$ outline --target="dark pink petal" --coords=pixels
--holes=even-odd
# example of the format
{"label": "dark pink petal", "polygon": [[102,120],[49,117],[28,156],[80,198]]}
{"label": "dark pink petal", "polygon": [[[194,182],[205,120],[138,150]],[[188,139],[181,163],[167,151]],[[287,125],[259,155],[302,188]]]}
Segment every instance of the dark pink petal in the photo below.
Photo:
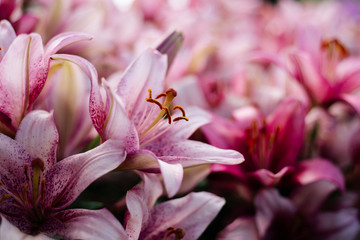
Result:
{"label": "dark pink petal", "polygon": [[360,228],[360,224],[358,218],[358,210],[354,208],[345,208],[347,209],[342,209],[336,212],[326,212],[318,214],[314,219],[315,227],[317,231],[321,237],[321,239],[327,240],[348,239],[355,239],[359,232]]}
{"label": "dark pink petal", "polygon": [[272,187],[277,185],[281,180],[283,176],[287,173],[292,170],[292,167],[285,167],[275,174],[270,171],[266,169],[260,169],[254,172],[248,174],[252,177],[253,177],[263,185],[263,186],[268,187]]}
{"label": "dark pink petal", "polygon": [[[12,43],[7,53],[2,60],[0,66],[0,97],[2,100],[0,103],[0,115],[6,116],[10,121],[10,127],[16,129],[25,113],[29,97],[29,89],[30,75],[34,76],[37,72],[30,68],[29,55],[32,43],[38,46],[41,40],[38,35],[33,39],[28,35],[20,35]],[[42,65],[41,60],[40,58],[40,65]],[[41,48],[39,51],[41,56]],[[29,74],[31,70],[33,74]],[[4,120],[0,118],[1,122]]]}
{"label": "dark pink petal", "polygon": [[119,145],[116,141],[108,140],[99,146],[87,152],[71,156],[55,164],[50,171],[46,174],[45,203],[50,205],[55,209],[61,209],[71,204],[84,189],[91,183],[98,178],[119,166],[124,161],[126,154],[123,147]]}
{"label": "dark pink petal", "polygon": [[167,201],[156,206],[151,210],[150,215],[151,217],[145,226],[140,236],[140,239],[163,239],[167,232],[169,227],[180,228],[184,230],[185,234],[183,240],[190,240],[197,239],[209,224],[215,217],[225,203],[224,199],[221,198],[206,192],[198,192],[196,193],[191,193],[184,197],[178,199]]}
{"label": "dark pink petal", "polygon": [[25,34],[29,33],[34,32],[37,24],[39,20],[34,14],[29,13],[25,13],[15,22],[13,23],[14,27],[16,30],[17,34],[20,34],[25,33]]}
{"label": "dark pink petal", "polygon": [[153,97],[163,92],[165,76],[167,68],[167,57],[152,49],[147,49],[126,69],[124,74],[118,85],[116,92],[124,102],[124,106],[129,117],[132,120],[141,116],[147,102],[145,100],[148,96],[148,89],[152,89],[154,95]]}
{"label": "dark pink petal", "polygon": [[25,76],[23,76],[23,85],[25,88],[25,101],[26,112],[30,109],[33,103],[40,93],[44,86],[49,70],[48,59],[44,59],[44,54],[43,43],[40,35],[36,34],[30,34],[29,45],[26,53],[23,53],[26,55]]}
{"label": "dark pink petal", "polygon": [[316,158],[317,159],[312,159],[304,161],[298,164],[295,176],[295,180],[301,184],[304,185],[317,181],[322,180],[327,180],[333,182],[341,191],[345,191],[345,180],[343,175],[340,169],[335,165],[328,160],[324,159]]}
{"label": "dark pink petal", "polygon": [[212,163],[231,164],[239,164],[244,161],[244,157],[239,152],[232,150],[221,149],[208,144],[197,141],[189,140],[174,142],[169,142],[166,144],[153,144],[150,146],[145,147],[154,153],[160,159],[166,162],[173,164],[179,163],[184,167],[188,167],[196,165]]}
{"label": "dark pink petal", "polygon": [[339,99],[347,103],[355,110],[358,115],[360,115],[360,97],[359,95],[351,94],[344,94],[340,95]]}
{"label": "dark pink petal", "polygon": [[1,47],[0,54],[0,62],[6,53],[11,44],[14,40],[16,38],[16,34],[11,24],[11,23],[6,20],[2,20],[1,22],[0,20],[0,49]]}
{"label": "dark pink petal", "polygon": [[283,216],[288,216],[291,220],[291,217],[296,213],[296,208],[294,204],[290,200],[285,198],[281,196],[276,189],[267,189],[262,191],[255,197],[255,205],[257,210],[255,219],[258,230],[261,237],[263,237],[268,229],[271,223],[276,217]]}
{"label": "dark pink petal", "polygon": [[299,188],[294,192],[291,198],[293,202],[297,207],[300,211],[306,215],[310,216],[320,210],[320,208],[329,195],[336,190],[337,190],[337,186],[332,182],[324,180],[320,180],[306,185]]}
{"label": "dark pink petal", "polygon": [[91,83],[91,88],[89,104],[89,108],[90,116],[93,122],[95,128],[102,137],[103,135],[103,131],[104,125],[106,118],[106,114],[105,107],[100,90],[100,87],[98,83],[98,76],[97,72],[95,68],[91,63],[84,59],[80,57],[72,55],[62,54],[52,55],[52,59],[57,60],[62,60],[69,61],[78,65],[88,76]]}
{"label": "dark pink petal", "polygon": [[330,85],[321,75],[319,71],[316,67],[310,56],[302,53],[295,53],[290,57],[293,63],[295,68],[295,76],[300,82],[304,84],[306,89],[309,91],[316,101],[321,102],[326,101],[329,96],[331,89]]}
{"label": "dark pink petal", "polygon": [[299,153],[301,149],[305,133],[305,118],[306,114],[305,109],[301,102],[297,100],[293,99],[286,99],[281,102],[273,113],[269,115],[266,122],[272,133],[276,133],[274,147],[275,151],[272,157],[275,160],[270,163],[270,169],[273,169],[275,171],[280,171],[283,167],[294,164]]}
{"label": "dark pink petal", "polygon": [[126,233],[119,221],[106,209],[95,210],[79,209],[72,209],[58,212],[51,216],[54,220],[54,221],[49,220],[47,224],[45,222],[43,231],[50,233],[54,235],[58,235],[63,236],[69,239],[94,239],[118,240],[127,239]]}
{"label": "dark pink petal", "polygon": [[217,240],[235,240],[233,239],[242,240],[260,240],[260,238],[258,235],[257,229],[254,218],[250,217],[246,218],[247,217],[243,217],[235,220],[222,231],[217,238]]}
{"label": "dark pink petal", "polygon": [[45,172],[51,168],[56,161],[56,151],[58,143],[58,134],[53,118],[53,114],[48,112],[39,110],[35,110],[26,115],[22,121],[20,125],[16,134],[16,140],[33,158],[37,158],[41,159],[44,163]]}
{"label": "dark pink petal", "polygon": [[360,81],[358,81],[360,74],[360,60],[359,58],[355,58],[349,57],[350,58],[346,58],[340,62],[337,66],[336,70],[337,78],[338,78],[340,82],[339,83],[340,89],[334,89],[340,93],[348,93],[353,91],[360,87]]}

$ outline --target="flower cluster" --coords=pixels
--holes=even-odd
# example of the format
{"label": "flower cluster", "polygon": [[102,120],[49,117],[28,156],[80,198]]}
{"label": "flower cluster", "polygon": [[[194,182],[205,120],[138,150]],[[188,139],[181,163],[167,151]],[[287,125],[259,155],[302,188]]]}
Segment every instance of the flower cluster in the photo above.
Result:
{"label": "flower cluster", "polygon": [[175,240],[216,239],[220,240],[327,239],[358,239],[360,235],[360,191],[357,184],[360,180],[360,51],[359,44],[360,5],[356,0],[336,1],[280,1],[196,0],[71,0],[0,0],[0,239],[80,239],[129,240],[144,239]]}

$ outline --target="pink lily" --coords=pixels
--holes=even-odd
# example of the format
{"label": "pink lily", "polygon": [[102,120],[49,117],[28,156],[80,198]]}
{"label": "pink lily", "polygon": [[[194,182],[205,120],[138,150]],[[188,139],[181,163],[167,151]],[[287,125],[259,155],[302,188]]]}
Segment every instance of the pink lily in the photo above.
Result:
{"label": "pink lily", "polygon": [[305,131],[305,110],[302,104],[298,101],[294,99],[286,99],[269,115],[265,119],[256,108],[250,107],[241,108],[234,112],[234,121],[226,120],[215,116],[213,122],[203,128],[204,134],[212,145],[227,149],[234,149],[244,153],[246,159],[245,163],[239,166],[225,166],[213,165],[213,172],[228,172],[237,178],[248,181],[248,184],[259,183],[263,186],[275,186],[281,179],[295,164],[302,145]]}
{"label": "pink lily", "polygon": [[309,44],[318,46],[316,50],[300,51],[295,52],[291,56],[293,67],[293,73],[298,80],[303,84],[313,99],[315,103],[327,107],[337,101],[343,101],[349,104],[360,115],[360,111],[359,96],[356,92],[360,87],[358,79],[360,72],[360,58],[349,56],[349,52],[341,42],[336,39],[325,40],[321,40],[319,34],[314,34],[314,36]]}
{"label": "pink lily", "polygon": [[101,210],[95,211],[79,209],[62,210],[71,204],[84,189],[94,180],[117,167],[125,158],[125,151],[119,151],[120,148],[115,141],[106,141],[98,147],[84,153],[71,156],[56,163],[56,150],[58,143],[58,135],[52,114],[44,111],[37,110],[29,113],[21,123],[14,139],[0,133],[0,213],[11,223],[17,227],[24,233],[34,235],[40,233],[44,233],[52,235],[59,235],[73,239],[82,237],[88,229],[89,224],[99,223],[103,229],[93,229],[89,232],[100,239],[117,239],[103,236],[110,236],[121,229],[121,225],[116,220],[107,210]]}
{"label": "pink lily", "polygon": [[138,185],[128,192],[126,196],[126,200],[128,209],[128,217],[126,223],[126,231],[130,240],[143,239],[141,240],[160,239],[179,239],[187,240],[197,239],[215,217],[225,203],[224,199],[209,193],[203,192],[191,193],[184,197],[167,201],[154,206],[155,202],[162,192],[162,187],[160,182],[155,175],[148,174],[144,176],[144,182]]}
{"label": "pink lily", "polygon": [[34,109],[42,109],[48,111],[54,111],[54,117],[55,123],[59,132],[59,143],[57,155],[58,159],[62,159],[73,154],[83,151],[86,147],[96,135],[96,132],[92,124],[88,109],[88,102],[89,96],[88,81],[87,77],[77,65],[66,62],[53,63],[50,68],[49,75],[45,86],[34,105]]}
{"label": "pink lily", "polygon": [[[190,108],[185,111],[181,106],[174,106],[173,110],[179,112],[172,114],[170,107],[172,101],[176,96],[176,91],[172,89],[163,92],[165,75],[167,68],[167,57],[154,50],[148,49],[130,65],[118,83],[115,92],[107,86],[107,99],[106,106],[103,102],[97,83],[97,75],[95,69],[86,61],[75,56],[61,55],[54,56],[55,59],[67,59],[80,65],[87,73],[92,81],[92,87],[90,99],[90,113],[95,127],[103,141],[109,139],[116,139],[126,145],[127,159],[118,169],[134,169],[155,172],[161,172],[169,196],[173,196],[179,190],[183,176],[183,168],[208,163],[238,164],[245,160],[241,154],[232,150],[223,150],[204,143],[188,139],[196,129],[208,122],[207,114],[197,108]],[[165,98],[163,103],[152,96],[152,92],[159,94],[159,98]]]}
{"label": "pink lily", "polygon": [[4,26],[9,35],[0,35],[5,41],[5,45],[0,47],[4,49],[5,53],[2,57],[0,64],[0,132],[4,133],[13,137],[23,117],[33,108],[31,107],[43,88],[48,74],[50,62],[50,57],[60,49],[65,46],[75,42],[92,38],[88,35],[79,33],[64,33],[56,36],[48,42],[44,48],[40,35],[34,33],[27,35],[22,34],[16,37],[9,46],[9,42],[13,37],[13,31],[9,29],[8,24],[2,20],[0,32],[4,31]]}

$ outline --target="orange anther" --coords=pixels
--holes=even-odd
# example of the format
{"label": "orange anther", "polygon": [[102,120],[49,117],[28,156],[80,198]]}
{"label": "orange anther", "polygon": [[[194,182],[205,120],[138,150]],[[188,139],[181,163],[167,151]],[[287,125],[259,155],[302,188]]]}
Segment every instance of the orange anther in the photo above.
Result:
{"label": "orange anther", "polygon": [[150,98],[147,98],[146,101],[152,103],[154,103],[159,106],[160,110],[164,109],[163,108],[162,104],[158,101],[154,99]]}
{"label": "orange anther", "polygon": [[158,95],[157,95],[155,99],[159,99],[161,97],[166,97],[167,96],[166,93],[162,93]]}
{"label": "orange anther", "polygon": [[185,112],[184,108],[180,107],[182,106],[177,105],[173,107],[173,110],[179,109],[182,113],[182,114],[185,118]]}
{"label": "orange anther", "polygon": [[163,109],[165,112],[167,116],[169,124],[171,124],[171,115],[169,110],[168,107],[164,106]]}
{"label": "orange anther", "polygon": [[189,119],[188,118],[184,116],[179,116],[181,117],[177,117],[173,119],[173,123],[174,122],[181,120],[189,121]]}

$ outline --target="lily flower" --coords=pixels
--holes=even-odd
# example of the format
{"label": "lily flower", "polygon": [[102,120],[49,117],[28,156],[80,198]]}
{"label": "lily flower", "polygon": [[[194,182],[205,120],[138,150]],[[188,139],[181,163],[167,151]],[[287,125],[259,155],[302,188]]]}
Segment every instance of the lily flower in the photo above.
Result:
{"label": "lily flower", "polygon": [[156,239],[166,239],[187,240],[198,239],[207,226],[216,216],[225,203],[225,200],[213,194],[205,192],[190,193],[184,197],[163,202],[154,206],[155,202],[162,192],[162,187],[160,182],[157,177],[151,174],[144,174],[144,182],[138,185],[128,192],[126,196],[126,200],[128,209],[128,214],[126,224],[126,231],[130,240],[137,239],[145,240]]}
{"label": "lily flower", "polygon": [[[253,240],[268,239],[324,239],[328,240],[333,239],[354,239],[360,229],[360,225],[357,216],[358,210],[350,206],[333,206],[329,209],[322,209],[327,199],[331,198],[330,194],[335,192],[336,188],[331,182],[325,181],[317,181],[298,189],[288,198],[282,195],[275,189],[266,189],[259,192],[255,198],[255,203],[256,213],[254,216],[240,217],[231,224],[216,238],[220,240],[235,239],[249,239]],[[345,196],[343,201],[347,201]]]}
{"label": "lily flower", "polygon": [[206,113],[198,108],[189,108],[185,110],[180,106],[171,106],[173,100],[177,94],[174,89],[164,90],[164,81],[167,68],[167,58],[156,50],[148,49],[130,65],[118,83],[115,92],[107,85],[107,103],[103,103],[98,83],[96,71],[92,65],[85,60],[75,56],[56,54],[53,59],[66,59],[80,65],[91,79],[92,85],[90,100],[90,114],[94,125],[102,140],[115,139],[125,144],[127,157],[125,162],[119,166],[119,169],[130,169],[154,172],[161,172],[168,195],[173,196],[179,190],[183,176],[183,167],[187,167],[209,163],[238,164],[245,160],[237,151],[220,149],[204,143],[187,139],[199,128],[209,121]]}
{"label": "lily flower", "polygon": [[[34,235],[41,233],[64,236],[71,239],[80,238],[84,239],[82,234],[93,234],[100,239],[117,239],[109,236],[122,227],[115,218],[106,210],[90,211],[92,210],[76,209],[62,210],[70,205],[85,188],[94,180],[117,167],[125,158],[125,151],[119,151],[119,147],[115,141],[106,141],[98,147],[87,152],[71,156],[56,163],[56,150],[58,143],[58,135],[52,114],[41,110],[37,110],[29,113],[21,123],[14,139],[2,134],[0,136],[0,214],[21,231],[27,234]],[[89,230],[89,225],[99,223],[101,228]]]}
{"label": "lily flower", "polygon": [[213,172],[228,172],[243,182],[247,182],[247,184],[256,186],[260,183],[261,186],[272,186],[277,185],[283,176],[292,169],[295,164],[303,142],[305,130],[305,111],[304,107],[298,100],[292,99],[283,100],[272,113],[265,117],[261,114],[257,108],[251,107],[240,108],[234,112],[234,120],[232,121],[218,117],[214,118],[213,122],[207,126],[203,127],[203,131],[209,142],[214,145],[226,149],[234,149],[243,153],[247,161],[243,164],[239,166],[229,166],[213,165]]}
{"label": "lily flower", "polygon": [[346,47],[337,39],[329,39],[321,40],[319,34],[314,34],[315,36],[309,44],[313,45],[318,43],[318,47],[316,50],[308,51],[297,51],[291,55],[291,59],[293,66],[293,74],[304,86],[307,90],[315,103],[327,107],[337,101],[343,101],[353,107],[356,112],[360,115],[359,95],[356,93],[360,86],[358,79],[360,72],[360,58],[351,56]]}
{"label": "lily flower", "polygon": [[[8,25],[4,19],[0,26],[0,32],[4,31],[9,33],[9,35],[1,34],[0,41],[2,45],[4,40],[4,46],[0,46],[0,49],[4,48],[5,54],[3,54],[0,63],[0,132],[4,133],[10,136],[14,136],[17,128],[24,117],[32,108],[34,102],[43,88],[48,74],[50,62],[50,57],[60,49],[65,46],[75,42],[92,38],[88,35],[80,33],[63,33],[56,36],[49,41],[44,48],[41,37],[37,33],[26,34],[22,34],[13,39],[13,35],[13,31],[9,29]],[[9,45],[9,39],[13,40]]]}

